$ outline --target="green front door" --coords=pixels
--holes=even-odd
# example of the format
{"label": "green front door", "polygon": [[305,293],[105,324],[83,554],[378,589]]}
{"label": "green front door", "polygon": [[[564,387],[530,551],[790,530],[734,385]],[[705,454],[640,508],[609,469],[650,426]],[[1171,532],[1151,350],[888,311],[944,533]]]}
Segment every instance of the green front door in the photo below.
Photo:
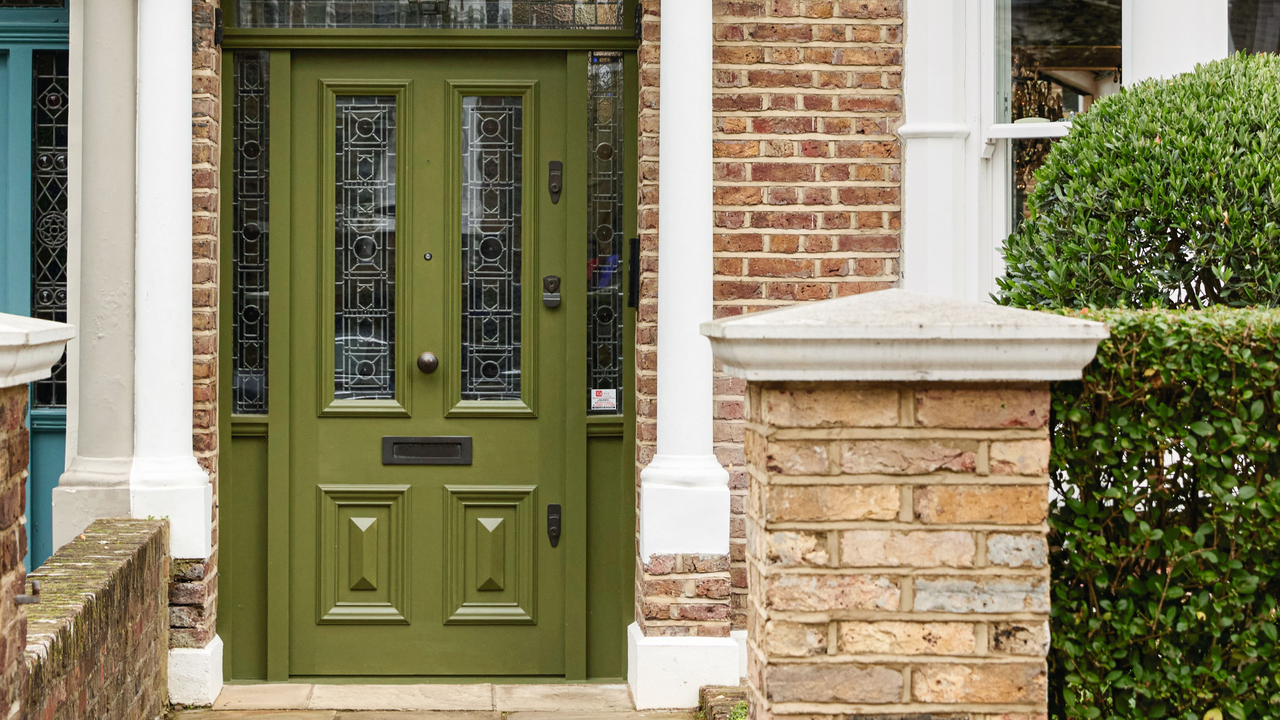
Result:
{"label": "green front door", "polygon": [[566,274],[566,201],[557,197],[552,162],[566,162],[566,54],[427,51],[415,53],[292,54],[290,218],[293,238],[290,415],[289,670],[293,676],[564,675],[566,547],[582,535],[554,546],[548,532],[549,506],[565,506],[567,338],[566,314],[544,290],[544,278]]}

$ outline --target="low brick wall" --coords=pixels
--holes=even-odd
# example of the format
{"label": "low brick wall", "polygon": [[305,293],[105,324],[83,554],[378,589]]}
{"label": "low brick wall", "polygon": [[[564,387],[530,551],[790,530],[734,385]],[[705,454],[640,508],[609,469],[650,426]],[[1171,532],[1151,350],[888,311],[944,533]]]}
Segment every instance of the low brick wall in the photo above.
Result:
{"label": "low brick wall", "polygon": [[754,717],[867,718],[1034,720],[1046,717],[1049,580],[1046,542],[1049,390],[1047,384],[882,384],[837,382],[808,384],[750,383],[746,448],[748,464],[749,675]]}
{"label": "low brick wall", "polygon": [[27,623],[25,607],[16,605],[14,597],[24,593],[25,574],[23,560],[26,550],[26,537],[24,521],[25,505],[25,481],[27,474],[29,447],[25,423],[28,401],[26,384],[0,389],[0,718],[22,717],[21,689],[24,677],[21,651]]}
{"label": "low brick wall", "polygon": [[163,520],[104,519],[93,522],[80,537],[58,551],[29,577],[42,582],[41,603],[29,606],[26,654],[27,678],[25,703],[29,720],[150,720],[163,716],[166,709],[169,632],[167,595],[169,590],[168,523]]}

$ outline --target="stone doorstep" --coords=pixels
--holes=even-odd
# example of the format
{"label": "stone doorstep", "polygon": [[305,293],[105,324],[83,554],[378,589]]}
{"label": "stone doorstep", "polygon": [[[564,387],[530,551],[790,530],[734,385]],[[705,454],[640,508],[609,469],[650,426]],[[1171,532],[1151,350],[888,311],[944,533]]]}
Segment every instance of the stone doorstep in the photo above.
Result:
{"label": "stone doorstep", "polygon": [[[631,712],[634,708],[626,685],[503,685],[483,684],[357,685],[280,684],[226,685],[213,706],[214,711],[323,710],[332,711],[431,711],[523,713],[551,712],[563,716],[567,713],[613,714]],[[435,720],[448,720],[437,715]]]}
{"label": "stone doorstep", "polygon": [[700,689],[699,696],[699,708],[706,720],[727,720],[738,703],[747,701],[747,688],[745,684],[740,686],[705,686]]}
{"label": "stone doorstep", "polygon": [[461,712],[439,711],[358,711],[354,712],[324,711],[284,711],[250,710],[221,711],[216,710],[197,710],[179,712],[170,716],[168,720],[505,720],[585,720],[694,720],[690,712],[638,712],[634,711],[618,712],[519,712],[503,713],[495,711],[469,711]]}

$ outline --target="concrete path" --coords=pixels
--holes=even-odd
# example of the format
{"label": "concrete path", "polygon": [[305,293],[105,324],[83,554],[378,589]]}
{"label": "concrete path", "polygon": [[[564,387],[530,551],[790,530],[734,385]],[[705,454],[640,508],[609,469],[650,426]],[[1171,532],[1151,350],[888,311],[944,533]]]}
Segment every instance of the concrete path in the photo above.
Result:
{"label": "concrete path", "polygon": [[341,685],[263,684],[226,686],[211,710],[182,711],[173,715],[174,720],[686,720],[693,717],[691,712],[635,712],[626,685]]}

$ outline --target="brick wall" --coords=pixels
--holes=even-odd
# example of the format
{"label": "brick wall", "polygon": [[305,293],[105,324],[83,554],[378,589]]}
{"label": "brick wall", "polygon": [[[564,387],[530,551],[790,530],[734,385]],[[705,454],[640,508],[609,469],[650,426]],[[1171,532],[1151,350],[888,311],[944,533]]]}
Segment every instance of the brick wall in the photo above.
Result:
{"label": "brick wall", "polygon": [[21,718],[22,706],[21,689],[25,681],[25,667],[22,661],[22,649],[27,629],[26,607],[15,605],[15,597],[25,592],[25,573],[23,559],[26,552],[25,511],[25,481],[27,476],[29,441],[26,420],[28,402],[27,385],[0,388],[0,719]]}
{"label": "brick wall", "polygon": [[[900,0],[716,0],[714,40],[715,182],[715,316],[724,317],[795,302],[824,299],[890,287],[898,280],[901,166],[901,148],[894,131],[902,123],[902,4]],[[652,458],[656,448],[656,350],[658,239],[658,98],[660,21],[659,0],[644,0],[643,40],[639,53],[641,77],[639,211],[642,251],[641,300],[637,322],[637,474]],[[728,604],[733,628],[744,629],[746,584],[744,503],[747,485],[742,446],[745,385],[716,371],[714,451],[731,474],[731,597],[700,597],[687,591],[697,579],[689,574],[679,589],[657,573],[638,568],[638,619],[662,623],[670,634],[720,634],[720,627],[661,612],[673,602]],[[720,578],[722,562],[708,562],[713,578]],[[719,611],[698,609],[698,614],[716,618]]]}
{"label": "brick wall", "polygon": [[218,406],[217,367],[218,331],[218,227],[221,94],[221,50],[213,43],[214,15],[219,0],[192,0],[193,16],[193,148],[193,314],[194,388],[193,447],[199,463],[209,472],[214,491],[213,516],[213,552],[208,562],[175,561],[170,598],[173,647],[203,648],[215,635],[218,543],[218,446],[217,423]]}
{"label": "brick wall", "polygon": [[168,631],[166,597],[169,573],[167,521],[111,519],[94,521],[80,537],[60,549],[30,576],[42,582],[41,603],[30,606],[25,652],[27,717],[35,720],[151,720],[165,715],[167,695]]}
{"label": "brick wall", "polygon": [[800,714],[809,719],[854,717],[971,718],[975,720],[1046,720],[1049,583],[1047,529],[1049,388],[1047,384],[751,384],[746,444],[750,476],[747,562],[750,574],[748,676],[756,719]]}

